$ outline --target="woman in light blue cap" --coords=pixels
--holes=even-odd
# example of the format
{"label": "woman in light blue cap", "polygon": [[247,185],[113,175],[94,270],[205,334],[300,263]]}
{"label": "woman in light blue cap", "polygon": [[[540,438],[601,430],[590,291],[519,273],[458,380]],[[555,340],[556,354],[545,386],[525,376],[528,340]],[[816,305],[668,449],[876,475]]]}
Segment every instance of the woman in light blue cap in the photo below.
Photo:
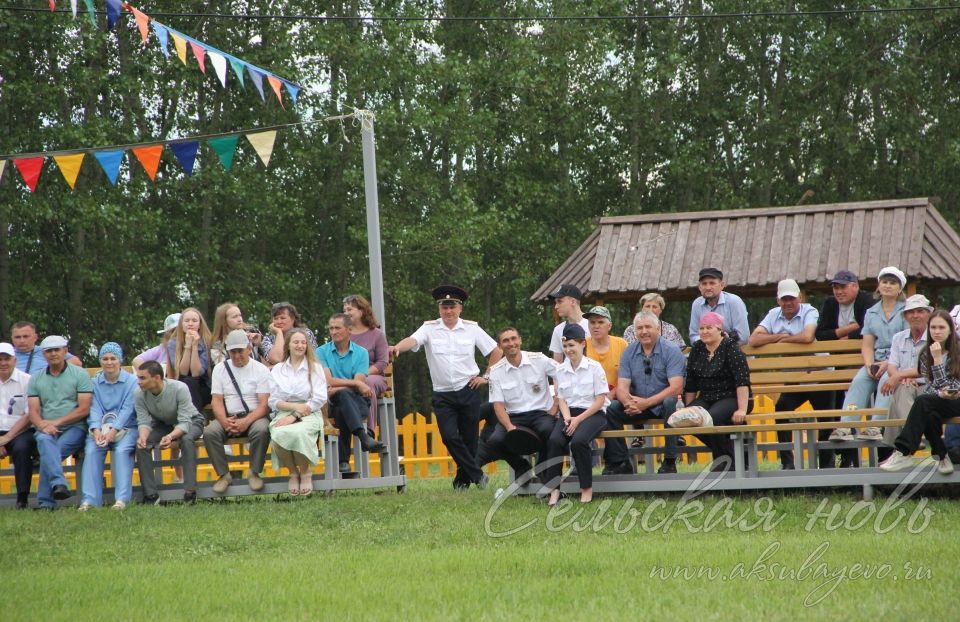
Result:
{"label": "woman in light blue cap", "polygon": [[99,357],[102,369],[93,380],[93,395],[88,422],[89,434],[87,438],[82,473],[82,502],[78,509],[82,511],[102,505],[103,481],[106,453],[111,451],[111,464],[115,498],[113,509],[122,510],[131,502],[135,443],[137,438],[134,405],[134,391],[137,386],[136,376],[121,369],[123,358],[122,348],[116,342],[107,342],[100,348]]}

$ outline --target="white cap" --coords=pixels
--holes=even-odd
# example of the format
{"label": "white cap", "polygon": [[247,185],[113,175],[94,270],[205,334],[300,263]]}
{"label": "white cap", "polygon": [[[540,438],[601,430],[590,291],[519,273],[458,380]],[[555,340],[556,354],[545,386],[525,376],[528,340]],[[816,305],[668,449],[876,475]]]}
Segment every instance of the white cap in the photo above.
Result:
{"label": "white cap", "polygon": [[51,335],[46,337],[41,341],[40,346],[41,350],[63,348],[68,346],[68,342],[64,337],[57,335]]}
{"label": "white cap", "polygon": [[916,294],[907,298],[905,304],[903,311],[904,312],[917,309],[924,309],[932,312],[933,308],[930,304],[926,296],[920,294]]}
{"label": "white cap", "polygon": [[796,298],[800,298],[800,288],[796,281],[792,279],[785,279],[778,282],[777,295],[777,300],[788,296]]}
{"label": "white cap", "polygon": [[901,288],[906,287],[907,280],[905,274],[898,268],[894,266],[888,266],[881,270],[878,275],[878,280],[885,275],[893,276],[900,282]]}
{"label": "white cap", "polygon": [[12,344],[3,341],[0,345],[0,355],[7,355],[15,358],[15,350]]}
{"label": "white cap", "polygon": [[158,334],[162,334],[177,327],[180,321],[181,313],[175,313],[168,315],[165,319],[164,324],[164,328],[156,333]]}

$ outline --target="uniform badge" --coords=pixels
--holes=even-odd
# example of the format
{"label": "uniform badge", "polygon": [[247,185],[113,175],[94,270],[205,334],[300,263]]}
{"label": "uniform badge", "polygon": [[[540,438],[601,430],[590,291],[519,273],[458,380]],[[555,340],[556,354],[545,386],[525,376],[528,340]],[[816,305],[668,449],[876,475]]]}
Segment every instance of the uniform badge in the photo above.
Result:
{"label": "uniform badge", "polygon": [[541,391],[541,387],[540,384],[534,384],[532,387],[532,389],[534,393],[538,393]]}

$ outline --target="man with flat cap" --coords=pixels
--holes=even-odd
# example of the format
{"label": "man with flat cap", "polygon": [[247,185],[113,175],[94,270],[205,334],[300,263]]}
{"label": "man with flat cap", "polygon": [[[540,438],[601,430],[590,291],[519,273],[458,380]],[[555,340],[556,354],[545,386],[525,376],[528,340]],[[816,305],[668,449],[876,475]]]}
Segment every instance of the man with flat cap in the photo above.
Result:
{"label": "man with flat cap", "polygon": [[547,296],[554,301],[554,309],[562,320],[553,330],[549,348],[554,360],[559,363],[563,361],[565,357],[563,353],[562,342],[562,333],[567,324],[579,324],[585,332],[589,332],[589,321],[584,317],[580,305],[583,295],[579,288],[572,284],[562,284]]}
{"label": "man with flat cap", "polygon": [[717,268],[708,267],[699,271],[698,286],[701,296],[694,300],[691,309],[691,314],[688,333],[692,344],[699,340],[699,329],[701,317],[708,312],[718,313],[724,319],[724,326],[728,328],[731,336],[735,336],[742,345],[746,344],[750,334],[746,307],[742,299],[737,295],[724,291],[725,285],[723,273]]}
{"label": "man with flat cap", "polygon": [[[461,318],[464,303],[467,299],[467,292],[457,285],[440,285],[431,291],[438,305],[440,318],[427,321],[413,334],[394,345],[391,350],[394,358],[409,350],[418,351],[424,345],[433,388],[432,402],[442,440],[456,463],[457,472],[452,485],[457,489],[467,489],[472,482],[481,488],[485,487],[487,478],[477,461],[478,428],[481,399],[479,388],[488,383],[489,369],[500,360],[502,353],[494,340],[475,322]],[[475,350],[488,357],[486,373],[481,376],[475,357]]]}

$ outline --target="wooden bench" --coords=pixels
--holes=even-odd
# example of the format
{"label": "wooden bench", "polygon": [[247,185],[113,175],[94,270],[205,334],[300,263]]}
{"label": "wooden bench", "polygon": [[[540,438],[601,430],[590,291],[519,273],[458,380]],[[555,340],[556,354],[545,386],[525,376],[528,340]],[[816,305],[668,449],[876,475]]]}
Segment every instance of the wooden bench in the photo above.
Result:
{"label": "wooden bench", "polygon": [[[393,395],[392,363],[385,371],[387,389],[378,400],[379,439],[387,445],[387,449],[380,455],[380,474],[375,476],[372,471],[368,453],[363,451],[356,442],[352,443],[352,456],[355,472],[340,474],[338,458],[339,431],[327,421],[324,430],[324,468],[320,480],[314,475],[314,490],[330,494],[337,490],[394,487],[402,493],[406,485],[406,479],[400,468],[399,444],[397,437],[395,401]],[[241,495],[287,493],[287,476],[264,477],[264,490],[257,492],[250,491],[246,480],[234,480],[225,495],[218,495],[212,492],[212,481],[198,481],[198,498],[216,498]],[[79,504],[81,494],[79,477],[82,461],[78,459],[75,463],[64,466],[64,473],[75,478],[76,485],[73,496],[60,505]],[[161,484],[160,495],[161,501],[173,501],[182,499],[183,491],[182,484]],[[178,465],[180,460],[162,460],[160,450],[156,450],[156,469]],[[12,488],[10,493],[0,495],[0,507],[14,505],[16,496]],[[227,456],[228,463],[246,464],[249,460],[245,454]],[[110,487],[104,487],[104,504],[112,503],[114,490]],[[12,464],[0,470],[0,477],[13,477]],[[198,470],[211,464],[208,457],[198,457]],[[229,441],[231,446],[246,445],[246,438],[238,437]],[[102,368],[85,368],[92,379]],[[203,438],[196,440],[197,447],[203,447]],[[131,367],[125,366],[126,371],[134,373]],[[136,490],[133,498],[139,498]]]}

